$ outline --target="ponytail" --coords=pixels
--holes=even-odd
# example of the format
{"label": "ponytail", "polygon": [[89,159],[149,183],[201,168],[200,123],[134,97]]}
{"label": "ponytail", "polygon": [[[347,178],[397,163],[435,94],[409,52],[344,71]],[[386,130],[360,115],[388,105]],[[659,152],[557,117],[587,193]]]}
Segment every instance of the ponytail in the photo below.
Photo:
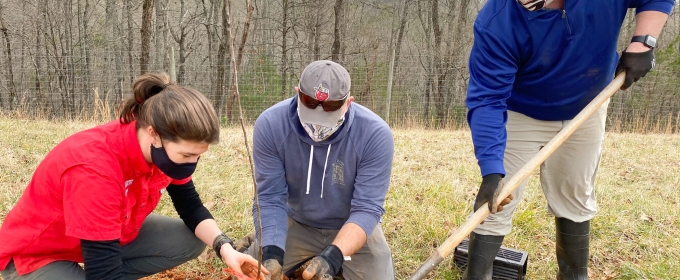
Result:
{"label": "ponytail", "polygon": [[126,124],[137,121],[136,125],[137,129],[150,125],[163,140],[174,142],[180,140],[203,142],[213,144],[219,142],[219,122],[215,111],[210,101],[201,93],[191,88],[172,84],[167,74],[144,74],[137,78],[132,87],[132,96],[123,101],[119,115],[119,122]]}

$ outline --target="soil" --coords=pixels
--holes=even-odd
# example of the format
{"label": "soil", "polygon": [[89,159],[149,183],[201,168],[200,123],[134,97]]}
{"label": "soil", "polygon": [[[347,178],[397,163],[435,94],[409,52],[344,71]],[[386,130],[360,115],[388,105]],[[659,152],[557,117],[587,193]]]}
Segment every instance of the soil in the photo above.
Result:
{"label": "soil", "polygon": [[[218,273],[216,269],[209,272],[204,272],[192,271],[186,272],[175,268],[141,279],[144,280],[199,280],[208,279],[231,280],[253,280],[252,278],[245,276],[239,277],[233,277],[230,270],[224,267],[221,272]],[[298,280],[296,279],[290,279],[284,275],[284,280]]]}

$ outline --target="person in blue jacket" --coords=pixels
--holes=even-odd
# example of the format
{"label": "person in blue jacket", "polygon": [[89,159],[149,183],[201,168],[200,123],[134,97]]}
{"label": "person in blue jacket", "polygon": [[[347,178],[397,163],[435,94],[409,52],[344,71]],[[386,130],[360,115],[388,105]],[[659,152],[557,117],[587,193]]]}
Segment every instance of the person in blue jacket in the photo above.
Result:
{"label": "person in blue jacket", "polygon": [[[618,0],[614,1],[560,0],[489,0],[479,13],[474,24],[474,42],[469,60],[470,77],[467,95],[468,119],[476,156],[483,178],[474,203],[475,212],[484,202],[488,202],[492,214],[470,234],[469,264],[463,279],[491,279],[492,262],[504,238],[511,230],[512,216],[517,204],[521,200],[526,181],[515,190],[509,198],[497,197],[503,178],[510,178],[612,81],[613,76],[625,70],[625,81],[621,89],[626,89],[653,68],[656,41],[674,5],[674,0]],[[597,208],[594,188],[597,170],[601,156],[608,101],[587,120],[540,166],[540,180],[547,202],[547,209],[555,218],[558,279],[587,279],[590,221],[595,215]],[[636,8],[636,27],[630,43],[619,58],[617,54],[617,42],[622,23],[629,8]],[[492,206],[500,199],[514,199],[500,211]]]}
{"label": "person in blue jacket", "polygon": [[[253,138],[253,155],[258,197],[260,201],[262,241],[257,240],[248,250],[254,257],[262,243],[263,264],[270,273],[266,279],[281,280],[282,274],[302,265],[306,268],[302,274],[304,279],[329,279],[341,272],[345,279],[395,279],[391,253],[379,223],[385,211],[383,207],[390,180],[394,143],[390,128],[381,118],[363,106],[352,102],[350,75],[344,67],[332,61],[322,60],[310,63],[303,71],[294,97],[283,101],[264,111],[255,122]],[[256,231],[260,231],[255,206],[253,212]]]}

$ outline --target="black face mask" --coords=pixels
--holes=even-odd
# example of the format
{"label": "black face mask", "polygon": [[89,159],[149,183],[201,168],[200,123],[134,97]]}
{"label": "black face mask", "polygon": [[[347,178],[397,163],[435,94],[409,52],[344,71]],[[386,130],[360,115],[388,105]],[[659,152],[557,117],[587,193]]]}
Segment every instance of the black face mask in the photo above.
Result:
{"label": "black face mask", "polygon": [[179,180],[187,178],[193,174],[197,166],[197,162],[190,163],[186,163],[178,164],[172,161],[163,147],[157,148],[151,145],[151,154],[152,162],[165,174],[172,179]]}

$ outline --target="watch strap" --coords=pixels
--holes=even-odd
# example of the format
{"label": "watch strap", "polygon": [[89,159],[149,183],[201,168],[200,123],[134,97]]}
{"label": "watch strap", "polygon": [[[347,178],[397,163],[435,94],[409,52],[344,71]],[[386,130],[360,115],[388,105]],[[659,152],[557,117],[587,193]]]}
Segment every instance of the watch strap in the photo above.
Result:
{"label": "watch strap", "polygon": [[221,247],[225,244],[230,244],[234,249],[234,242],[224,233],[219,234],[221,235],[216,236],[214,240],[213,241],[212,247],[216,254],[221,260],[222,257],[220,252]]}
{"label": "watch strap", "polygon": [[633,36],[631,40],[631,42],[638,42],[642,43],[646,46],[653,49],[656,47],[656,38],[650,35],[639,35],[637,36]]}

